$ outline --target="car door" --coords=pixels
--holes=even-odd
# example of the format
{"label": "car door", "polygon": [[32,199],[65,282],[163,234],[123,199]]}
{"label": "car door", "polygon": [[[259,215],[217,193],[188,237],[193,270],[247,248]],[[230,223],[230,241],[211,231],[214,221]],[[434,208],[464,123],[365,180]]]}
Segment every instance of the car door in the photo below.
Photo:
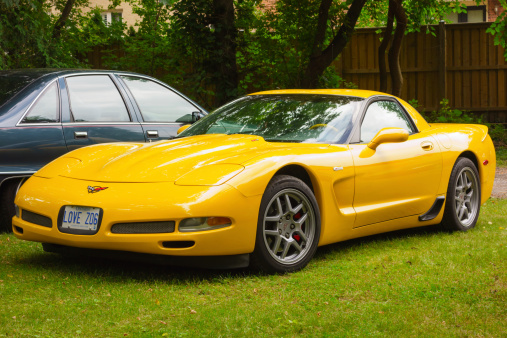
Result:
{"label": "car door", "polygon": [[67,150],[62,131],[62,127],[60,119],[60,101],[59,90],[57,81],[53,81],[44,88],[33,102],[26,110],[22,116],[19,116],[15,127],[2,130],[2,137],[0,137],[0,166],[5,163],[4,169],[8,172],[34,172],[52,160],[67,152]]}
{"label": "car door", "polygon": [[144,134],[140,124],[132,110],[132,106],[125,98],[125,94],[109,74],[105,73],[76,75],[63,78],[60,82],[66,94],[61,96],[66,99],[66,119],[63,124],[64,135],[69,151],[84,146],[99,143],[123,141],[145,142]]}
{"label": "car door", "polygon": [[177,135],[177,130],[183,125],[192,123],[203,114],[202,110],[180,94],[161,83],[148,78],[137,76],[120,74],[119,77],[125,86],[130,92],[133,98],[135,106],[140,117],[141,122],[145,135],[148,140],[156,140],[172,138]]}
{"label": "car door", "polygon": [[[436,141],[433,137],[425,132],[419,132],[410,117],[399,104],[396,100],[387,98],[370,102],[364,115],[359,131],[359,143],[349,145],[352,152],[355,168],[355,189],[353,206],[356,212],[356,219],[354,227],[359,227],[408,216],[423,214],[431,207],[435,200],[440,181],[442,168],[442,160],[440,150]],[[376,150],[368,149],[367,144],[381,129],[391,127],[403,128],[410,133],[407,141],[396,143],[384,143],[379,145]]]}

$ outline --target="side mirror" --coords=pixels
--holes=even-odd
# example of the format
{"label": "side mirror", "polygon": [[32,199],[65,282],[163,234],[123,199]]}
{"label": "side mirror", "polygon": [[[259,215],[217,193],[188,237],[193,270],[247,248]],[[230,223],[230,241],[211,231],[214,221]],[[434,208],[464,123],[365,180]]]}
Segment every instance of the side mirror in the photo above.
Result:
{"label": "side mirror", "polygon": [[177,131],[177,135],[178,135],[192,125],[189,124],[188,124],[181,126]]}
{"label": "side mirror", "polygon": [[379,131],[367,145],[369,149],[375,150],[380,144],[385,143],[403,142],[407,140],[409,135],[408,131],[404,129],[400,128],[384,128]]}
{"label": "side mirror", "polygon": [[194,111],[196,112],[192,112],[192,123],[196,122],[201,119],[201,118],[205,116],[201,111]]}

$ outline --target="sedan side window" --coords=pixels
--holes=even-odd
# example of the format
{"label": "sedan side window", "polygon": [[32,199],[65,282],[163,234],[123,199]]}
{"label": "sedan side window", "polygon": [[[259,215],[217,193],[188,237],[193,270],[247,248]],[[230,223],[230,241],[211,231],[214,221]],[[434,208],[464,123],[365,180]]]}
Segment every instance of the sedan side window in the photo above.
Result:
{"label": "sedan side window", "polygon": [[54,123],[59,122],[59,102],[58,87],[55,81],[49,86],[45,90],[22,120],[22,123]]}
{"label": "sedan side window", "polygon": [[402,128],[406,130],[411,134],[415,132],[415,131],[406,115],[394,101],[376,101],[369,106],[367,110],[361,126],[361,143],[365,143],[370,142],[377,133],[382,129],[392,127]]}
{"label": "sedan side window", "polygon": [[130,122],[131,120],[124,102],[117,88],[108,75],[94,75],[90,76],[80,76],[68,77],[66,81],[68,88],[72,115],[75,122]]}
{"label": "sedan side window", "polygon": [[143,78],[128,76],[121,76],[133,95],[141,112],[144,122],[171,122],[192,123],[192,113],[200,110],[182,97],[169,89],[153,81]]}

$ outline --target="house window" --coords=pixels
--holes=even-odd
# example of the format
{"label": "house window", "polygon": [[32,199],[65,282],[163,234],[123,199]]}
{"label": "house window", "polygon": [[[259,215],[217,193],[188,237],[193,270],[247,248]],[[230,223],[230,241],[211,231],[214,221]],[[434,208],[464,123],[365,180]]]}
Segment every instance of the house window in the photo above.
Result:
{"label": "house window", "polygon": [[105,25],[109,25],[114,22],[121,22],[122,20],[122,13],[120,12],[103,12],[102,14],[102,18]]}
{"label": "house window", "polygon": [[467,6],[467,13],[450,13],[447,18],[447,19],[453,23],[463,23],[486,22],[486,6]]}

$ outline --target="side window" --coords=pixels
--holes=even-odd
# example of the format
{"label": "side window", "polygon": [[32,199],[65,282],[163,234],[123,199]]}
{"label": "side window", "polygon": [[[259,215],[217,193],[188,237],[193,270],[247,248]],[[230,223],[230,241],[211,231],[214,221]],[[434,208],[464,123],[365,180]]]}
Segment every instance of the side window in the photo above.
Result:
{"label": "side window", "polygon": [[54,83],[49,86],[45,90],[22,120],[22,123],[52,123],[59,122],[59,102],[58,87],[55,81]]}
{"label": "side window", "polygon": [[69,95],[72,117],[75,122],[131,122],[130,117],[124,102],[117,88],[108,75],[92,75],[90,76],[76,76],[66,78]]}
{"label": "side window", "polygon": [[376,101],[369,106],[367,110],[361,126],[361,143],[365,143],[370,142],[377,133],[382,129],[392,127],[402,128],[406,130],[411,134],[415,132],[406,115],[394,101]]}
{"label": "side window", "polygon": [[142,78],[130,76],[121,76],[133,95],[138,105],[145,122],[175,122],[190,123],[192,120],[192,112],[198,111],[197,108],[182,97],[169,89],[153,81]]}

